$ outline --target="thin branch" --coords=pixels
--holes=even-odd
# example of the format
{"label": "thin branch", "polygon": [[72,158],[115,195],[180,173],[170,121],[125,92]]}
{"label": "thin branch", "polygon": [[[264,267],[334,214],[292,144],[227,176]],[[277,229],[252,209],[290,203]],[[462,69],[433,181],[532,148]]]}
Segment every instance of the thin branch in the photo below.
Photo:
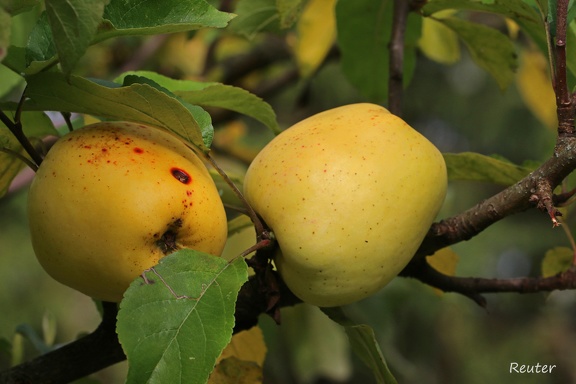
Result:
{"label": "thin branch", "polygon": [[503,279],[480,278],[474,277],[459,277],[446,275],[438,271],[428,264],[425,259],[421,259],[418,263],[412,264],[406,276],[411,277],[415,276],[422,282],[446,292],[456,292],[470,298],[484,308],[487,302],[481,294],[484,293],[499,293],[510,292],[526,294],[526,293],[547,292],[558,290],[576,289],[576,270],[572,269],[550,277],[527,277]]}
{"label": "thin branch", "polygon": [[558,132],[559,136],[566,135],[575,135],[576,131],[574,125],[574,107],[571,94],[568,88],[567,79],[566,42],[566,37],[568,4],[569,0],[558,0],[557,5],[557,26],[554,44],[555,64],[554,88],[556,96],[558,123]]}
{"label": "thin branch", "polygon": [[24,93],[20,100],[17,108],[15,114],[15,118],[13,122],[4,112],[5,111],[0,110],[0,121],[6,125],[10,131],[15,137],[22,146],[26,152],[30,157],[37,167],[42,163],[42,158],[36,150],[32,145],[26,136],[23,131],[21,120],[21,115],[23,106],[23,102],[25,98]]}
{"label": "thin branch", "polygon": [[404,40],[409,9],[409,0],[394,0],[394,9],[392,31],[391,39],[389,49],[389,62],[388,107],[391,113],[401,116],[402,112],[403,96],[403,80],[404,46]]}

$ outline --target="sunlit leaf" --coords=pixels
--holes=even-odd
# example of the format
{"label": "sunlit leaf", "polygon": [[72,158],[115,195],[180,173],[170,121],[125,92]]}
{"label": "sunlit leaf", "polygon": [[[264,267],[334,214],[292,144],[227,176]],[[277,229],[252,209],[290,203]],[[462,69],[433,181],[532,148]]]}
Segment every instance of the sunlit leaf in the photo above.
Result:
{"label": "sunlit leaf", "polygon": [[73,112],[97,115],[111,119],[138,122],[159,127],[173,132],[203,151],[208,149],[203,140],[203,131],[211,129],[211,125],[207,127],[201,127],[193,114],[177,99],[147,84],[133,84],[129,86],[123,87],[113,83],[97,83],[80,77],[72,76],[68,79],[57,73],[43,73],[29,77],[27,93],[30,100],[26,105],[27,109]]}
{"label": "sunlit leaf", "polygon": [[565,247],[556,247],[547,251],[541,265],[541,272],[543,277],[550,277],[567,270],[571,267],[574,259],[574,252],[571,248]]}
{"label": "sunlit leaf", "polygon": [[526,176],[535,169],[532,167],[516,165],[500,158],[493,157],[471,152],[465,152],[461,153],[447,153],[443,154],[446,162],[449,180],[459,180],[489,182],[500,185],[507,186],[512,185]]}
{"label": "sunlit leaf", "polygon": [[271,106],[259,97],[241,88],[214,82],[202,82],[190,80],[177,80],[149,71],[138,71],[124,73],[115,80],[120,83],[126,76],[136,75],[149,79],[164,87],[182,100],[194,105],[198,105],[204,107],[216,107],[230,110],[253,118],[264,124],[274,132],[279,133],[280,129],[277,122],[275,113]]}
{"label": "sunlit leaf", "polygon": [[430,17],[423,18],[422,27],[422,35],[418,42],[418,46],[425,56],[434,61],[444,64],[452,64],[460,60],[460,47],[457,34],[452,30],[441,23],[436,19],[453,14],[453,10],[439,12]]}
{"label": "sunlit leaf", "polygon": [[352,349],[358,358],[367,365],[372,372],[376,383],[381,384],[397,384],[397,381],[390,371],[385,360],[374,333],[373,329],[369,326],[365,324],[356,324],[349,318],[345,314],[338,306],[333,308],[322,308],[323,312],[327,314],[334,321],[343,326],[349,338]]}
{"label": "sunlit leaf", "polygon": [[117,326],[118,337],[128,358],[129,367],[127,383],[201,383],[206,382],[219,356],[230,341],[234,324],[235,303],[239,289],[247,279],[247,267],[242,257],[230,262],[221,258],[190,250],[182,250],[163,258],[157,266],[145,273],[146,279],[138,278],[128,288],[120,305]]}
{"label": "sunlit leaf", "polygon": [[311,0],[307,4],[302,13],[297,25],[297,38],[294,50],[300,73],[304,78],[314,73],[324,60],[330,49],[334,44],[336,37],[335,0]]}
{"label": "sunlit leaf", "polygon": [[112,26],[111,30],[101,30],[101,39],[105,37],[130,34],[147,35],[188,31],[206,27],[219,28],[224,28],[235,15],[220,11],[204,0],[168,0],[158,1],[124,0],[122,1],[111,1],[105,8],[104,17]]}

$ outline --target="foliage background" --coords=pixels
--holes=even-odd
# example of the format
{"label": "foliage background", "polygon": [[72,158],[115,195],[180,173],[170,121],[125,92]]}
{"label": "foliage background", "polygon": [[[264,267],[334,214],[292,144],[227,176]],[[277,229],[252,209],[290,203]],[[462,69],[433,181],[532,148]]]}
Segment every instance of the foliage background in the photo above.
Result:
{"label": "foliage background", "polygon": [[[469,300],[456,294],[439,294],[416,281],[398,278],[379,294],[347,308],[353,318],[373,326],[392,371],[401,383],[576,383],[576,293],[571,291],[525,295],[511,294],[488,295],[488,309],[482,309]],[[411,85],[406,89],[404,118],[445,152],[473,151],[489,155],[496,153],[516,163],[544,160],[553,150],[555,133],[544,126],[525,105],[515,84],[504,91],[463,52],[462,60],[449,66],[440,65],[420,56]],[[12,340],[15,328],[27,324],[42,336],[43,328],[56,330],[55,343],[63,343],[95,328],[99,320],[98,312],[90,299],[53,281],[39,266],[31,249],[26,221],[26,185],[0,200],[0,309],[0,338]],[[344,336],[314,309],[302,305],[283,310],[284,324],[278,328],[267,316],[260,321],[269,345],[265,376],[269,383],[372,382],[371,374],[348,353]],[[500,221],[469,242],[459,244],[452,248],[461,257],[456,274],[465,276],[508,277],[539,274],[541,261],[549,248],[570,243],[560,228],[553,229],[546,215],[531,211]],[[171,36],[119,39],[92,47],[77,69],[80,75],[112,79],[118,72],[133,68],[154,70],[166,74],[192,78],[198,76],[206,46],[184,34]],[[296,82],[268,98],[284,128],[314,112],[362,99],[342,75],[339,63],[329,61],[306,87]],[[250,158],[269,137],[262,138],[263,127],[251,120],[245,119],[217,127],[215,142],[220,148],[239,147],[239,158]],[[451,182],[448,197],[440,217],[456,214],[497,191],[500,187],[483,183]],[[557,365],[552,374],[522,375],[509,373],[510,362]],[[93,376],[104,383],[121,383],[125,374],[125,362]],[[243,40],[232,38],[225,54],[231,55],[249,47]],[[240,172],[245,168],[246,162],[229,160],[228,167]],[[24,341],[26,358],[37,353],[29,341]],[[257,83],[269,74],[263,71],[247,81]],[[6,366],[9,360],[0,347],[0,367]],[[267,70],[272,73],[281,69],[273,67]]]}

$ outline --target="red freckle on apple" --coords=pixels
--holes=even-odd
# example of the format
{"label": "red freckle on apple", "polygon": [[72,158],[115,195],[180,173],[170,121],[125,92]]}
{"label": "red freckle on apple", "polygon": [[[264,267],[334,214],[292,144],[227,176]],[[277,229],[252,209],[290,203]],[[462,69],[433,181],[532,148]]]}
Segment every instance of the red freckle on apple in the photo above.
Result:
{"label": "red freckle on apple", "polygon": [[134,152],[138,154],[142,154],[144,151],[144,150],[138,147],[135,147],[133,150]]}
{"label": "red freckle on apple", "polygon": [[187,196],[191,196],[192,195],[192,191],[188,190],[186,192]]}
{"label": "red freckle on apple", "polygon": [[184,184],[190,184],[192,180],[191,176],[185,171],[181,169],[177,168],[172,168],[171,170],[171,174],[179,181]]}

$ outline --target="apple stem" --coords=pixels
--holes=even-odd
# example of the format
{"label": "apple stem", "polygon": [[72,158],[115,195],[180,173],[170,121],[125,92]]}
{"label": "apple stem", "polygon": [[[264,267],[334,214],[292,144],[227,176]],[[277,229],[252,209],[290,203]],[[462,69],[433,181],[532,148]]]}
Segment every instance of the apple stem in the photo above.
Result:
{"label": "apple stem", "polygon": [[272,241],[269,239],[264,239],[259,241],[255,244],[242,252],[238,257],[245,257],[252,253],[261,249],[266,248],[272,244]]}
{"label": "apple stem", "polygon": [[254,224],[257,235],[257,238],[259,242],[265,241],[270,239],[270,235],[268,230],[265,227],[262,221],[252,207],[247,201],[239,189],[222,168],[221,168],[210,154],[209,152],[203,152],[203,155],[207,161],[211,164],[224,180],[230,187],[235,195],[238,197],[243,204],[246,210],[245,214],[249,216],[253,224]]}

